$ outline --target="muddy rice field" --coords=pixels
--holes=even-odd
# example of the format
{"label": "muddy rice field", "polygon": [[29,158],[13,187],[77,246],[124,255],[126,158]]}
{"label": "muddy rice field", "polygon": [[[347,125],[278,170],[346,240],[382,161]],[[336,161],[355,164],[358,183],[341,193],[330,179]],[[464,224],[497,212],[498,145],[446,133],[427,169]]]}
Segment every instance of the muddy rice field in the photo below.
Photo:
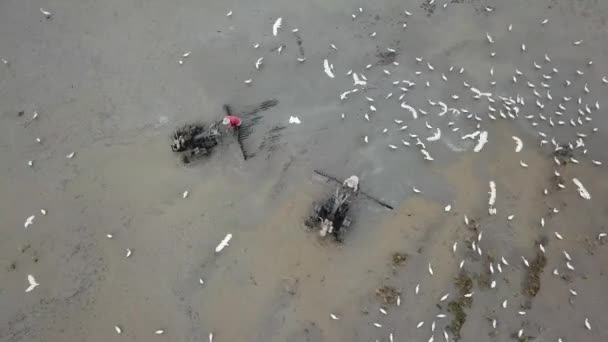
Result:
{"label": "muddy rice field", "polygon": [[[3,0],[0,7],[0,341],[217,341],[312,341],[445,342],[460,341],[608,342],[608,235],[608,23],[608,2],[597,0],[498,0],[264,1]],[[351,224],[340,244],[303,224],[316,204],[332,195],[337,185],[314,170],[341,180],[357,174],[361,191],[386,205],[359,194],[350,207]],[[243,121],[242,136],[227,134],[211,152],[187,164],[170,148],[175,130],[186,124],[221,121],[226,107]]]}

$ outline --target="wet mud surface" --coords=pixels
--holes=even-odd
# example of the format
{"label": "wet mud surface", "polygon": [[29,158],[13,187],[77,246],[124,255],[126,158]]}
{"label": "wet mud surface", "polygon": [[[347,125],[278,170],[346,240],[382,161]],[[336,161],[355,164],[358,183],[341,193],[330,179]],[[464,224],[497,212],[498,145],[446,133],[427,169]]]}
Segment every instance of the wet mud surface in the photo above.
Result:
{"label": "wet mud surface", "polygon": [[[608,3],[588,0],[512,1],[385,1],[360,5],[345,1],[181,2],[91,1],[39,3],[12,0],[0,2],[0,57],[7,61],[0,63],[0,218],[0,341],[204,341],[213,332],[215,341],[390,341],[444,341],[444,330],[450,341],[608,341],[606,309],[608,211],[606,95]],[[318,169],[340,180],[356,173],[362,190],[394,210],[361,195],[352,204],[353,223],[341,244],[320,237],[304,225],[314,202],[332,195],[336,186],[314,175]],[[240,137],[229,137],[203,159],[185,165],[169,144],[176,127],[222,119],[225,104],[244,121]],[[496,182],[496,215],[489,215],[490,180]],[[476,153],[479,138],[461,138],[485,130],[489,141]],[[351,71],[367,78],[367,86],[354,86]],[[335,78],[329,78],[322,67],[325,59],[334,65]],[[214,250],[228,232],[234,236],[219,254]],[[583,199],[574,179],[581,180],[592,199]],[[26,293],[30,273],[41,285]],[[284,20],[276,38],[271,27],[279,16]],[[517,153],[513,136],[522,140],[523,148]],[[472,88],[492,94],[475,98]],[[412,106],[418,116],[416,120],[402,103]],[[290,115],[298,117],[302,124],[289,124]],[[53,14],[48,20],[40,11],[40,6]],[[359,88],[341,101],[340,93]],[[24,229],[24,220],[33,215],[33,223]],[[428,140],[440,129],[440,138]],[[434,159],[425,159],[422,148]]]}

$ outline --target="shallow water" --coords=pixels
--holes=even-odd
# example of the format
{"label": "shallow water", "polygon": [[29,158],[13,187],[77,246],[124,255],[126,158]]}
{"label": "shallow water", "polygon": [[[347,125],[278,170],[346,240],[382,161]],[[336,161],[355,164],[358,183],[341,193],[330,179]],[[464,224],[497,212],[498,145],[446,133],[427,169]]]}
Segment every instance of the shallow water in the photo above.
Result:
{"label": "shallow water", "polygon": [[[600,80],[608,66],[605,35],[608,4],[595,1],[475,1],[438,1],[430,17],[417,1],[368,3],[353,21],[359,5],[344,1],[284,1],[203,3],[186,0],[171,3],[130,1],[31,3],[9,0],[0,4],[0,56],[10,63],[0,66],[0,218],[0,323],[0,341],[105,341],[117,338],[113,327],[119,324],[127,340],[201,341],[212,331],[217,341],[388,341],[391,332],[395,341],[440,341],[451,317],[439,299],[446,293],[455,296],[454,282],[461,259],[470,274],[487,275],[489,255],[495,264],[503,255],[508,261],[492,290],[475,281],[473,302],[462,330],[462,341],[508,341],[521,329],[539,341],[607,341],[605,328],[606,246],[595,237],[605,230],[607,190],[604,166],[594,166],[589,160],[607,161],[604,109],[592,112],[593,123],[573,128],[567,121],[578,116],[574,100],[568,103],[563,126],[550,127],[545,121],[534,128],[525,116],[540,113],[527,81],[539,84],[552,65],[560,70],[549,88],[555,99],[583,96],[585,103],[601,102],[608,88]],[[268,99],[276,99],[277,105],[254,114],[260,116],[244,144],[255,156],[245,161],[237,144],[229,140],[206,159],[184,167],[169,148],[171,130],[186,122],[215,120],[223,115],[222,105],[229,104],[235,114],[246,117]],[[362,189],[395,207],[392,212],[360,197],[353,206],[354,225],[342,245],[320,239],[302,224],[313,204],[334,189],[312,176],[316,168],[340,178],[359,174]],[[523,95],[527,103],[517,120],[488,120],[488,101],[472,99],[463,82],[505,97]],[[520,256],[532,260],[545,236],[548,263],[541,277],[541,289],[524,316],[517,314],[528,301],[522,284],[527,271]],[[588,155],[576,150],[577,163],[557,168],[551,157],[551,143],[540,147],[537,130],[566,142],[585,132]],[[471,152],[475,142],[459,138],[478,129],[464,113],[440,116],[428,99],[479,114],[490,140],[480,153]],[[382,315],[375,290],[386,284],[401,290],[401,304]],[[405,79],[416,82],[404,100],[427,113],[415,121],[396,99],[402,92],[390,82]],[[339,94],[353,88],[349,68],[368,77],[368,89],[340,102]],[[463,224],[463,215],[476,220],[483,234],[481,258],[469,246],[478,234]],[[488,216],[489,180],[497,182],[497,216]],[[409,133],[418,134],[435,160],[424,161]],[[399,66],[381,64],[377,53],[394,48]],[[590,202],[580,198],[571,178],[579,177],[593,196]],[[392,252],[408,253],[408,262],[397,268],[390,264]],[[336,79],[329,79],[321,68],[326,57],[334,66]],[[235,236],[219,255],[213,250],[228,232]],[[558,191],[551,179],[558,168],[567,188]],[[271,24],[281,15],[284,25],[278,37],[272,37]],[[26,295],[28,274],[34,274],[41,285]],[[425,140],[435,132],[424,124],[443,130],[440,141]],[[575,271],[567,270],[562,249],[571,254]],[[516,84],[510,81],[516,67],[527,75]],[[515,154],[513,135],[524,141],[524,151]],[[40,5],[54,14],[48,21],[39,13]],[[36,214],[33,226],[23,229],[23,221]],[[303,124],[288,125],[289,116],[298,116]],[[258,57],[265,57],[261,71],[253,67]],[[447,71],[451,65],[466,69],[462,74]],[[177,62],[185,51],[193,52],[181,65]],[[435,69],[415,60],[422,55]],[[401,132],[395,118],[410,126]],[[375,114],[364,96],[374,98]],[[488,44],[485,32],[491,33],[496,43]],[[589,332],[583,325],[587,316],[593,328]],[[40,116],[24,127],[35,110]],[[497,85],[490,86],[492,65]],[[533,62],[544,63],[541,71],[534,69]],[[456,254],[450,251],[455,240],[459,242]],[[592,92],[582,93],[586,82]],[[562,87],[566,78],[574,85]],[[558,267],[561,277],[551,274]]]}

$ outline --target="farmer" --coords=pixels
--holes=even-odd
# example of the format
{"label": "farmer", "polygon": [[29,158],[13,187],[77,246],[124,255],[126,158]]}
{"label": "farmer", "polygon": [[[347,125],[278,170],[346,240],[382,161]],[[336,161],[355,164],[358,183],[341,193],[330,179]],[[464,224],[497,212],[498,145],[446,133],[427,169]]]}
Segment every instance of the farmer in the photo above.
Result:
{"label": "farmer", "polygon": [[359,178],[355,175],[353,175],[345,180],[343,184],[348,187],[353,189],[355,193],[358,189]]}
{"label": "farmer", "polygon": [[241,119],[238,116],[228,115],[224,117],[222,123],[223,125],[227,125],[229,129],[230,128],[236,127],[236,128],[240,127],[241,123]]}

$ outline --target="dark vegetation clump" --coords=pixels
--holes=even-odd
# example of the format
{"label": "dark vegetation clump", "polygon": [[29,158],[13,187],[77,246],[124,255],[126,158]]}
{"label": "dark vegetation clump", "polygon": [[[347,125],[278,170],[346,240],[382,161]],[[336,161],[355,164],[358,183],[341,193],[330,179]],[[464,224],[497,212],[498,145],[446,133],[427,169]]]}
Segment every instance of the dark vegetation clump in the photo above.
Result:
{"label": "dark vegetation clump", "polygon": [[376,290],[376,294],[381,300],[385,305],[397,305],[397,301],[399,296],[400,296],[400,291],[398,291],[395,287],[391,286],[387,286],[385,285]]}
{"label": "dark vegetation clump", "polygon": [[461,336],[460,331],[466,321],[467,315],[464,308],[470,308],[472,304],[472,298],[464,297],[464,295],[472,292],[473,282],[467,271],[461,271],[459,275],[455,280],[454,286],[458,289],[459,295],[458,299],[448,303],[448,312],[452,314],[452,319],[447,328],[452,334],[455,340],[459,340]]}

